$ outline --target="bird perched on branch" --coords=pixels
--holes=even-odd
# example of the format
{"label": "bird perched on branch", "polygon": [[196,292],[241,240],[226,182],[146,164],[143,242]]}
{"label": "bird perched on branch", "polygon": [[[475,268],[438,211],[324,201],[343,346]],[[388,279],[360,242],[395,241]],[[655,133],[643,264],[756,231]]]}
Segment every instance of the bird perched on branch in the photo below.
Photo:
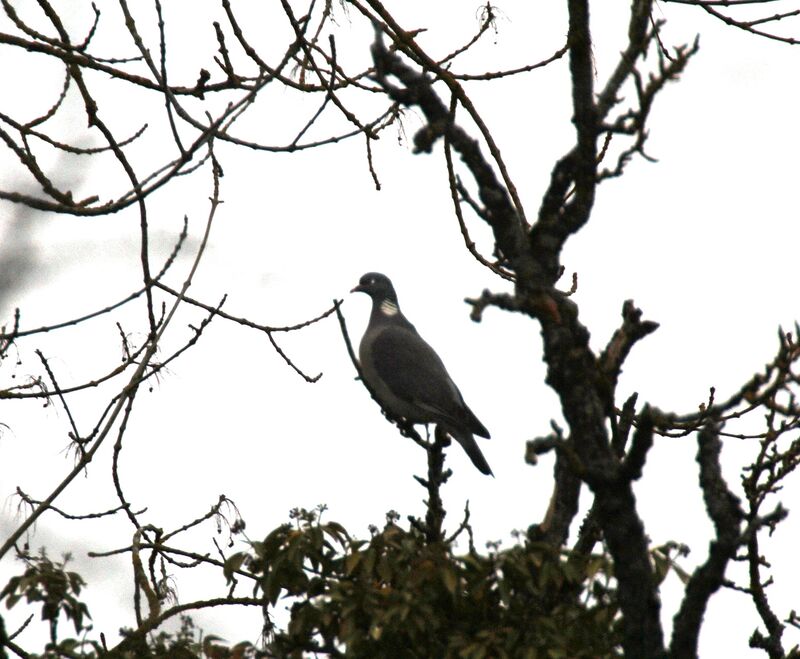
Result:
{"label": "bird perched on branch", "polygon": [[372,310],[368,326],[360,343],[359,354],[362,375],[368,387],[388,414],[397,419],[403,419],[411,424],[434,423],[458,441],[479,471],[492,476],[492,472],[473,435],[489,438],[490,434],[469,408],[438,355],[421,337],[400,310],[394,287],[388,277],[379,273],[366,273],[351,292],[364,292],[372,298]]}

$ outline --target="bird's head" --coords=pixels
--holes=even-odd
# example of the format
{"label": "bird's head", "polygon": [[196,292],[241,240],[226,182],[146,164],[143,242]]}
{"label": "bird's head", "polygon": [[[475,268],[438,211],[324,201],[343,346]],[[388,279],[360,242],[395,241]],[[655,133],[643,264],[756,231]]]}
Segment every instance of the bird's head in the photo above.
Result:
{"label": "bird's head", "polygon": [[380,303],[387,300],[397,306],[397,297],[393,285],[388,277],[380,273],[370,272],[362,276],[359,281],[358,285],[353,288],[350,292],[363,292],[369,295],[375,303]]}

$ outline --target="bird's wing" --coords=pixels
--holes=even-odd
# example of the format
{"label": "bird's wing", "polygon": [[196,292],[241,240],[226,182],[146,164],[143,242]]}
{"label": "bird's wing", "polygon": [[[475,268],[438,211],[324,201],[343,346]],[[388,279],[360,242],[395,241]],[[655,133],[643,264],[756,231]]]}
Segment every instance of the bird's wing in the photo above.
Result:
{"label": "bird's wing", "polygon": [[468,410],[459,391],[436,352],[419,336],[413,328],[392,325],[383,328],[376,337],[372,346],[372,360],[375,369],[382,380],[394,395],[405,401],[422,407],[451,420],[459,425],[463,425],[466,417],[474,416]]}

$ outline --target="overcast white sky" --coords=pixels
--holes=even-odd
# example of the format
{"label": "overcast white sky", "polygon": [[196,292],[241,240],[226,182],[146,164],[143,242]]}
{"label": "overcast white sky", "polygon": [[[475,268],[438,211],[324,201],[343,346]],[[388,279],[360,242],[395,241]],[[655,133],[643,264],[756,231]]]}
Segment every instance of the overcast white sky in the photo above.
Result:
{"label": "overcast white sky", "polygon": [[[634,160],[623,179],[602,184],[591,223],[565,249],[564,264],[580,276],[576,300],[598,351],[617,327],[623,300],[631,298],[662,328],[634,349],[621,380],[620,400],[632,392],[663,409],[688,412],[705,400],[710,386],[727,395],[769,359],[777,347],[776,329],[797,319],[796,279],[798,243],[799,51],[732,30],[688,8],[659,5],[656,13],[669,20],[661,38],[668,46],[701,38],[701,49],[681,80],[659,96],[651,118],[648,151],[659,163]],[[458,448],[447,453],[454,475],[443,493],[453,528],[467,499],[478,541],[510,540],[510,532],[540,520],[550,499],[552,457],[534,468],[523,463],[525,440],[548,433],[551,418],[561,422],[556,396],[545,385],[538,325],[525,318],[489,310],[481,324],[471,323],[463,298],[504,287],[465,251],[451,206],[442,149],[420,157],[390,129],[373,149],[382,191],[374,190],[360,140],[301,154],[265,154],[218,146],[225,175],[211,242],[190,295],[213,305],[227,292],[226,311],[271,325],[303,321],[345,297],[344,309],[354,341],[365,327],[370,300],[347,293],[365,270],[380,270],[393,278],[403,312],[440,354],[470,405],[493,435],[480,444],[497,478],[482,477]],[[130,502],[148,509],[146,521],[170,529],[205,512],[223,491],[237,503],[255,540],[285,520],[290,508],[328,503],[328,515],[361,536],[391,508],[403,515],[423,513],[422,490],[411,475],[423,471],[424,454],[386,422],[355,377],[334,318],[277,339],[308,374],[324,373],[318,384],[307,384],[285,366],[262,335],[220,320],[148,391],[140,392],[126,437],[121,477]],[[52,323],[107,305],[138,287],[138,215],[126,212],[106,218],[25,217],[33,229],[27,256],[34,273],[0,312],[5,323],[20,306],[23,328]],[[530,217],[534,215],[554,162],[573,142],[566,59],[544,70],[498,82],[469,84],[468,89],[502,151]],[[0,467],[3,538],[14,523],[15,487],[42,498],[73,464],[66,448],[68,421],[57,404],[43,410],[41,401],[3,404]],[[653,544],[674,540],[691,545],[686,570],[705,558],[710,529],[696,484],[695,442],[691,439],[657,441],[636,494]],[[106,521],[67,524],[45,516],[30,543],[72,553],[89,580],[87,599],[98,627],[110,637],[121,624],[132,624],[128,559],[86,562],[86,550],[107,550],[130,543],[130,525]],[[138,341],[147,332],[140,302],[120,314],[22,343],[22,365],[3,362],[1,388],[41,370],[31,351],[40,347],[65,385],[98,376],[120,357],[115,319]],[[563,8],[531,9],[535,2],[501,1],[497,36],[489,35],[454,70],[474,73],[544,59],[562,45],[566,29]],[[206,171],[166,187],[148,202],[155,255],[163,259],[188,214],[195,248],[207,214],[211,175]],[[477,2],[405,2],[397,18],[406,28],[429,27],[419,43],[442,56],[475,30]],[[727,593],[713,599],[701,640],[701,656],[760,656],[746,646],[756,623],[743,596]],[[214,38],[208,24],[220,9],[194,10],[194,22],[177,3],[166,8],[167,29],[179,53],[171,79],[192,84],[201,65],[211,69]],[[276,89],[247,114],[237,133],[285,143],[315,109]],[[16,52],[20,64],[0,70],[1,87],[29,90],[0,101],[0,111],[47,107],[57,93],[61,73]],[[57,503],[78,512],[114,507],[109,445]],[[626,3],[594,3],[594,52],[601,85],[624,45]],[[777,580],[773,602],[783,618],[794,605],[798,522],[791,517],[771,542]],[[162,114],[162,99],[101,95],[106,81],[95,77],[102,112],[122,135]],[[120,180],[107,161],[92,168],[44,157],[57,179],[81,181],[80,190],[93,194]],[[337,6],[339,60],[354,69],[367,62],[371,31],[359,21],[349,24]],[[97,53],[131,56],[135,48],[112,26],[119,18],[113,3],[105,2]],[[73,409],[82,432],[89,432],[107,398],[92,391],[74,398]],[[252,40],[282,47],[286,27],[256,16],[246,23]],[[754,444],[726,442],[724,457],[729,483],[738,487],[738,467],[755,454]],[[164,355],[188,338],[201,316],[187,309],[167,334]],[[177,577],[181,601],[209,595],[223,583]],[[14,205],[0,204],[1,250],[21,233]],[[663,592],[666,625],[676,611],[681,583],[670,576]],[[230,640],[258,633],[214,616],[211,625]],[[79,103],[72,97],[74,112],[56,124],[59,135],[83,129]],[[130,150],[137,164],[159,156],[154,138]],[[186,546],[212,551],[210,527]],[[189,269],[184,257],[167,280],[178,287]],[[472,218],[473,234],[488,254],[488,231]],[[31,79],[53,85],[41,99],[27,85]],[[153,15],[142,10],[142,32],[152,40]],[[784,502],[793,513],[799,489],[786,488]],[[0,567],[0,583],[20,567],[6,560]],[[422,122],[410,115],[405,128],[409,138]],[[9,614],[12,631],[24,609]],[[74,16],[74,26],[87,26],[86,16]]]}

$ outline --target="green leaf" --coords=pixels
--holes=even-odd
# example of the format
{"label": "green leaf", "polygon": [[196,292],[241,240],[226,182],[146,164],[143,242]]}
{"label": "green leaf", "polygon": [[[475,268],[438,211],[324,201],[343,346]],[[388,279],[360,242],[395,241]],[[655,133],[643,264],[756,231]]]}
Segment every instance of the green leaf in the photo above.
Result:
{"label": "green leaf", "polygon": [[455,572],[450,567],[445,567],[441,572],[442,580],[444,584],[448,591],[451,595],[455,595],[458,584],[458,578]]}
{"label": "green leaf", "polygon": [[345,575],[351,576],[361,561],[363,554],[360,552],[353,552],[346,557],[345,562]]}

